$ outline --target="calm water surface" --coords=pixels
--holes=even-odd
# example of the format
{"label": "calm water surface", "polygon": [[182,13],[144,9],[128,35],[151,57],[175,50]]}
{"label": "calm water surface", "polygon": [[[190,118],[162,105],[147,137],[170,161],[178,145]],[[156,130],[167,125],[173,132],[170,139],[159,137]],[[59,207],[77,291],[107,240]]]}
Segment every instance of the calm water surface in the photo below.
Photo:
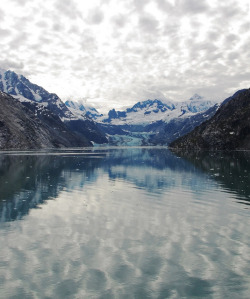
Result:
{"label": "calm water surface", "polygon": [[0,153],[0,298],[142,298],[250,298],[250,152],[216,153],[180,153],[176,155],[164,148],[99,148],[101,149],[71,150],[63,152],[20,152]]}

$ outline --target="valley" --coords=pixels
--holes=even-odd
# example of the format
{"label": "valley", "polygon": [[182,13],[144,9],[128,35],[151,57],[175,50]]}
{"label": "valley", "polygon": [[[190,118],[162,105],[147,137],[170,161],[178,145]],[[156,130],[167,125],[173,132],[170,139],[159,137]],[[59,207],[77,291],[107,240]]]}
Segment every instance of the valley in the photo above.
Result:
{"label": "valley", "polygon": [[[0,69],[0,86],[2,106],[1,124],[0,130],[1,136],[0,149],[47,148],[75,147],[108,145],[115,146],[167,146],[171,143],[171,147],[186,147],[190,143],[175,140],[185,140],[187,134],[197,135],[199,126],[205,127],[208,121],[218,114],[218,109],[236,101],[230,113],[233,114],[236,110],[238,96],[243,91],[238,91],[220,104],[215,100],[207,99],[197,94],[186,100],[179,102],[167,100],[151,99],[140,101],[132,106],[121,111],[112,109],[106,114],[99,113],[94,107],[73,99],[63,102],[56,94],[47,92],[44,88],[32,83],[25,77],[14,72]],[[22,120],[23,126],[21,130],[15,124],[20,123],[20,114],[25,114],[28,118]],[[21,110],[12,116],[12,105]],[[33,140],[27,140],[27,134],[32,131]],[[215,122],[224,117],[220,115]],[[26,119],[32,118],[32,122]],[[212,144],[213,140],[207,142]],[[244,134],[244,129],[240,134]]]}

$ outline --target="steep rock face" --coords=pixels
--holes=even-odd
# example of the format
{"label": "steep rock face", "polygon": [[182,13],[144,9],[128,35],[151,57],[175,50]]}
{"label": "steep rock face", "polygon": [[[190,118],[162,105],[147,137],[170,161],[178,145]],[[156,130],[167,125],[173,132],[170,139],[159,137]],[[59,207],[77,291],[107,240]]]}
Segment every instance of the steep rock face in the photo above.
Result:
{"label": "steep rock face", "polygon": [[0,90],[13,96],[17,98],[21,101],[26,101],[27,99],[31,101],[37,102],[44,105],[46,107],[61,118],[75,118],[71,112],[57,95],[53,93],[50,93],[43,88],[37,85],[32,83],[26,78],[22,75],[19,75],[14,72],[9,70],[8,71],[2,70],[0,72]]}
{"label": "steep rock face", "polygon": [[21,75],[16,74],[15,72],[2,70],[0,68],[0,90],[11,95],[27,106],[29,102],[36,103],[42,106],[61,119],[66,124],[68,128],[67,130],[72,130],[72,133],[77,134],[80,138],[88,140],[89,145],[91,140],[97,143],[106,143],[107,141],[105,135],[98,127],[88,116],[83,113],[73,113],[77,110],[70,110],[55,93],[50,93],[43,88],[35,84],[31,83],[28,79]]}
{"label": "steep rock face", "polygon": [[170,144],[170,147],[175,148],[202,149],[225,150],[246,149],[250,149],[250,88],[236,92],[231,98],[225,100],[214,116],[209,120],[196,127],[193,131]]}
{"label": "steep rock face", "polygon": [[0,91],[0,149],[31,149],[50,148],[61,147],[84,146],[91,146],[90,142],[84,138],[80,138],[72,133],[57,116],[53,114],[46,108],[40,106],[36,103],[26,103],[24,105],[9,95]]}
{"label": "steep rock face", "polygon": [[90,119],[83,120],[79,119],[78,120],[74,120],[66,121],[64,122],[68,129],[81,138],[85,138],[90,141],[95,143],[100,144],[108,143],[108,141],[105,134],[103,130],[99,129],[95,123]]}

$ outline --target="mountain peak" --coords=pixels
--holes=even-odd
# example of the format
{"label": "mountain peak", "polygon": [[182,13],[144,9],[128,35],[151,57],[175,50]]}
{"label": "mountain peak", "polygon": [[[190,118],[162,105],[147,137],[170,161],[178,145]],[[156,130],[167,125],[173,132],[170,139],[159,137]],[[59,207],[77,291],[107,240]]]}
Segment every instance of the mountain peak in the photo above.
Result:
{"label": "mountain peak", "polygon": [[199,94],[195,93],[189,100],[191,101],[196,100],[200,100],[204,98],[205,97],[200,96]]}

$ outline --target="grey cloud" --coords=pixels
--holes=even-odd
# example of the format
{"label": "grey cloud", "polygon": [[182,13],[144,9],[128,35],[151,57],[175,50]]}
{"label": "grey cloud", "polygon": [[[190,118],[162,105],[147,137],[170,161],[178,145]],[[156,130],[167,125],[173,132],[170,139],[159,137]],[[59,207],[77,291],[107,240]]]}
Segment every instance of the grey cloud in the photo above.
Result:
{"label": "grey cloud", "polygon": [[73,25],[69,28],[68,33],[78,34],[76,35],[80,34],[80,30],[78,26],[74,25]]}
{"label": "grey cloud", "polygon": [[170,22],[166,22],[165,27],[164,25],[163,35],[170,37],[168,38],[176,37],[178,33],[180,28],[180,24],[172,22],[173,21],[168,21]]}
{"label": "grey cloud", "polygon": [[181,10],[184,14],[188,13],[193,14],[197,14],[201,13],[206,12],[209,10],[209,7],[206,1],[207,0],[198,0],[200,1],[194,0],[177,0],[176,3],[176,7]]}
{"label": "grey cloud", "polygon": [[36,21],[36,26],[40,28],[47,28],[48,27],[48,23],[42,20],[41,20],[37,22]]}
{"label": "grey cloud", "polygon": [[55,31],[59,32],[64,30],[64,28],[65,28],[63,24],[59,22],[55,22],[52,27],[52,30]]}
{"label": "grey cloud", "polygon": [[207,36],[208,40],[212,41],[216,42],[214,41],[218,41],[221,36],[221,32],[218,30],[211,30],[213,31],[209,31],[207,34]]}
{"label": "grey cloud", "polygon": [[23,62],[19,62],[7,59],[3,59],[5,60],[0,61],[1,68],[8,70],[8,69],[21,70],[24,68],[24,64]]}
{"label": "grey cloud", "polygon": [[190,49],[193,51],[196,49],[198,50],[196,51],[205,51],[209,53],[213,52],[217,50],[217,46],[213,44],[214,43],[207,41],[203,41],[205,42],[201,42],[199,43],[193,44],[193,48]]}
{"label": "grey cloud", "polygon": [[125,26],[127,17],[124,15],[119,14],[112,18],[113,23],[117,26],[115,27],[123,28]]}
{"label": "grey cloud", "polygon": [[[237,6],[237,2],[234,1],[230,3],[231,2],[227,1],[225,2],[221,2],[221,5],[218,10],[217,8],[217,12],[222,18],[229,19],[233,19],[231,18],[236,17],[242,13],[241,9]],[[227,4],[224,4],[225,3]]]}
{"label": "grey cloud", "polygon": [[146,5],[151,1],[149,0],[135,0],[133,1],[134,3],[135,8],[139,11],[142,11]]}
{"label": "grey cloud", "polygon": [[228,53],[227,57],[230,63],[232,60],[238,59],[236,58],[239,58],[239,53],[235,51],[234,52]]}
{"label": "grey cloud", "polygon": [[225,43],[229,45],[227,46],[229,46],[233,43],[237,42],[239,39],[240,38],[236,35],[234,34],[230,34],[226,36],[225,39]]}
{"label": "grey cloud", "polygon": [[250,32],[250,22],[245,22],[247,23],[242,24],[240,28],[240,33],[245,33]]}
{"label": "grey cloud", "polygon": [[85,67],[85,70],[87,66],[88,65],[84,64],[84,58],[80,57],[76,59],[72,62],[71,67],[74,71],[80,71],[84,69]]}
{"label": "grey cloud", "polygon": [[97,48],[96,40],[94,36],[91,32],[92,31],[85,31],[80,35],[82,35],[81,38],[80,44],[81,48],[83,51],[87,51],[87,53],[93,53],[93,50]]}
{"label": "grey cloud", "polygon": [[88,18],[88,22],[91,24],[97,24],[95,25],[102,23],[102,22],[104,19],[104,14],[102,10],[98,8],[96,8],[89,12]]}
{"label": "grey cloud", "polygon": [[25,32],[21,32],[15,35],[9,43],[9,46],[14,48],[17,49],[22,45],[25,45],[29,37],[27,33]]}
{"label": "grey cloud", "polygon": [[155,33],[159,24],[159,23],[153,16],[149,15],[144,15],[139,18],[139,23],[138,23],[140,28],[144,31],[150,33]]}
{"label": "grey cloud", "polygon": [[39,45],[41,49],[41,46],[50,44],[52,42],[52,38],[51,37],[50,39],[48,34],[45,33],[47,32],[41,32],[40,36],[39,37],[39,43],[37,45],[39,49]]}
{"label": "grey cloud", "polygon": [[55,4],[55,8],[58,13],[62,13],[65,16],[71,19],[75,19],[79,17],[81,17],[80,11],[79,11],[77,6],[75,2],[72,0],[71,1],[65,0],[57,0],[57,1]]}
{"label": "grey cloud", "polygon": [[8,37],[11,33],[12,32],[8,29],[0,29],[0,37],[3,38]]}
{"label": "grey cloud", "polygon": [[156,0],[158,6],[160,10],[162,10],[166,12],[171,12],[173,8],[173,5],[170,3],[164,0]]}
{"label": "grey cloud", "polygon": [[20,6],[26,6],[24,5],[29,4],[27,3],[32,1],[27,0],[11,0],[13,1]]}
{"label": "grey cloud", "polygon": [[1,8],[0,11],[0,16],[1,14],[0,22],[3,22],[5,18],[5,14],[3,10]]}

